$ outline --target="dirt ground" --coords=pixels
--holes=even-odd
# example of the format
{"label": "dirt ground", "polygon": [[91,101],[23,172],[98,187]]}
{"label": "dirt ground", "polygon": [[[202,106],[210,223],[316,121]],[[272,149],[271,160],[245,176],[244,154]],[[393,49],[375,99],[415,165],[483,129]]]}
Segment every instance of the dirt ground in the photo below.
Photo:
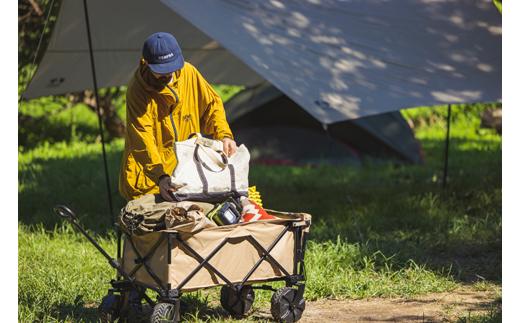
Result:
{"label": "dirt ground", "polygon": [[[448,293],[441,293],[431,294],[410,299],[381,299],[377,298],[365,300],[321,300],[313,302],[307,302],[305,311],[300,322],[305,323],[318,322],[322,323],[329,322],[445,322],[456,321],[458,317],[465,317],[480,314],[489,313],[491,307],[497,296],[496,292],[484,291],[476,291],[469,289],[461,289]],[[257,318],[266,318],[271,315],[267,313],[256,313]]]}

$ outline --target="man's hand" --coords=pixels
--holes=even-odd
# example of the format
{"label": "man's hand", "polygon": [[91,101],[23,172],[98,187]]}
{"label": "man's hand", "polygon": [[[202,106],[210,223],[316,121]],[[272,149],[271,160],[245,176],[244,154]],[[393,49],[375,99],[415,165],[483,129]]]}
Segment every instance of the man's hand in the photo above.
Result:
{"label": "man's hand", "polygon": [[226,155],[226,156],[230,157],[237,151],[237,147],[236,142],[232,139],[227,137],[222,139],[223,145],[223,150]]}
{"label": "man's hand", "polygon": [[174,201],[172,194],[176,190],[174,186],[172,186],[171,181],[171,177],[167,175],[162,175],[159,181],[160,194],[164,200],[171,202],[175,202]]}

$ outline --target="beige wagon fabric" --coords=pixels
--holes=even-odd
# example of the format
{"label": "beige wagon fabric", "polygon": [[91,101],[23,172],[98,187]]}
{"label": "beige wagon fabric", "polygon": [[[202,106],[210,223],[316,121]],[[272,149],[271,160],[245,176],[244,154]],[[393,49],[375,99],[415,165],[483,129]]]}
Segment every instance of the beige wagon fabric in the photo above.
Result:
{"label": "beige wagon fabric", "polygon": [[[307,232],[311,215],[301,213],[297,214],[269,211],[274,214],[286,218],[274,220],[239,224],[206,229],[195,233],[179,233],[183,241],[205,258],[226,238],[230,239],[227,244],[208,262],[232,282],[239,283],[261,257],[261,251],[254,246],[248,241],[248,237],[254,238],[267,250],[287,225],[304,225]],[[145,255],[158,241],[163,240],[148,263],[162,282],[171,284],[170,288],[175,288],[200,264],[195,257],[175,240],[172,245],[171,256],[171,264],[168,264],[168,254],[167,231],[160,232],[132,238],[141,256]],[[293,274],[294,270],[294,233],[289,229],[270,253],[288,273]],[[203,267],[186,285],[182,287],[182,292],[224,284],[223,280]],[[286,275],[268,261],[263,261],[248,280],[248,282],[258,282]],[[125,241],[123,267],[129,273],[135,265],[135,254],[127,241]],[[156,287],[159,287],[143,267],[134,274],[137,281]]]}

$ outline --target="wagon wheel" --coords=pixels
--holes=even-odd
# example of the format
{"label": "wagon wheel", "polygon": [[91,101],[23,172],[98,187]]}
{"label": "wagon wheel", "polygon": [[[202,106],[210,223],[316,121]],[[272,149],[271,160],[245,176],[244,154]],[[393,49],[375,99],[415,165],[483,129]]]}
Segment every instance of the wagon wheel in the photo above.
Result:
{"label": "wagon wheel", "polygon": [[119,317],[119,322],[123,322],[128,323],[149,321],[153,308],[148,303],[142,304],[142,295],[140,294],[145,292],[141,290],[133,290],[129,290],[121,292],[121,305]]}
{"label": "wagon wheel", "polygon": [[104,296],[98,308],[98,314],[100,322],[105,323],[111,322],[115,322],[118,318],[120,313],[121,305],[121,300],[120,296],[110,293],[108,295]]}
{"label": "wagon wheel", "polygon": [[271,299],[271,313],[276,322],[295,322],[301,319],[301,317],[305,308],[305,302],[304,298],[298,296],[298,290],[289,287],[285,287],[276,291],[273,295]]}
{"label": "wagon wheel", "polygon": [[154,306],[150,321],[152,323],[172,323],[180,321],[179,313],[176,309],[175,304],[167,303],[158,303]]}
{"label": "wagon wheel", "polygon": [[230,287],[226,285],[227,286],[223,286],[221,290],[220,301],[223,308],[232,315],[236,317],[242,317],[246,315],[251,309],[255,298],[254,291],[251,286],[247,285],[242,286],[239,292]]}

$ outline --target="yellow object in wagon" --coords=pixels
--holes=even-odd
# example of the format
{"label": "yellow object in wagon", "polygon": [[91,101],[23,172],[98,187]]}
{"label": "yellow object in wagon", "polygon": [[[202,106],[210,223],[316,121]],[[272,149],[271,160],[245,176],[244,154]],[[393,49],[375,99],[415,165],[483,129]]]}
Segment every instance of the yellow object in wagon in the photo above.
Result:
{"label": "yellow object in wagon", "polygon": [[253,201],[261,207],[263,207],[262,203],[261,194],[256,190],[256,186],[252,186],[248,188],[248,198]]}

